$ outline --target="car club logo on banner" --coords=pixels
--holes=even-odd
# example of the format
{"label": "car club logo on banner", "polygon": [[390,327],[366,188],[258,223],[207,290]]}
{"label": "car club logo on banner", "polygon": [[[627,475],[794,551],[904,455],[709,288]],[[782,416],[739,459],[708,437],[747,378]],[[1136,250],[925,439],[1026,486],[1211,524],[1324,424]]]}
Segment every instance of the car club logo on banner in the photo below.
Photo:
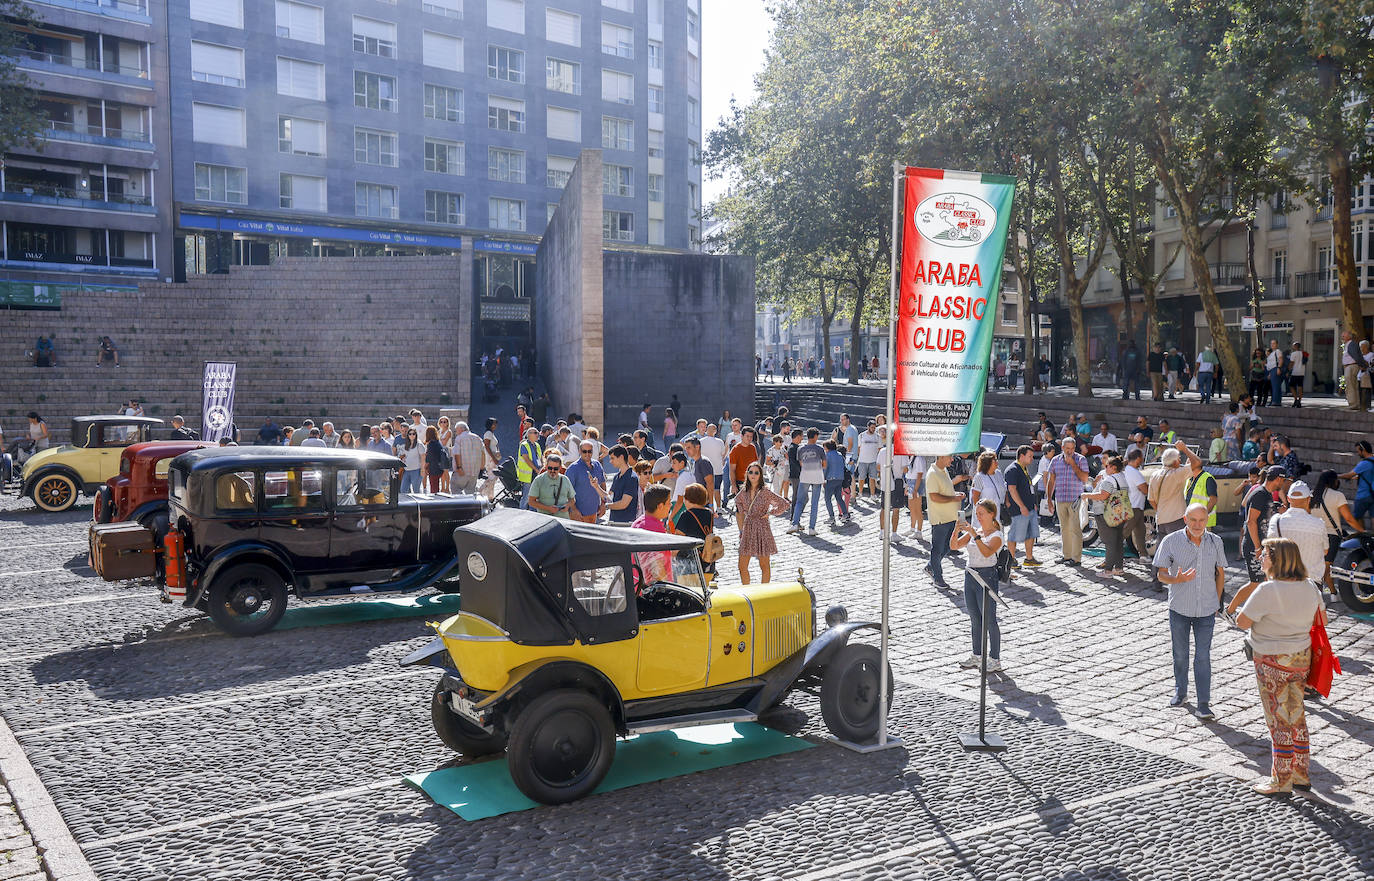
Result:
{"label": "car club logo on banner", "polygon": [[208,442],[217,442],[225,438],[232,440],[234,393],[236,370],[236,362],[205,362],[203,384],[202,439]]}
{"label": "car club logo on banner", "polygon": [[907,167],[904,174],[901,253],[895,342],[895,445],[897,455],[937,455],[979,450],[983,400],[998,306],[1001,273],[1014,193],[1014,177]]}

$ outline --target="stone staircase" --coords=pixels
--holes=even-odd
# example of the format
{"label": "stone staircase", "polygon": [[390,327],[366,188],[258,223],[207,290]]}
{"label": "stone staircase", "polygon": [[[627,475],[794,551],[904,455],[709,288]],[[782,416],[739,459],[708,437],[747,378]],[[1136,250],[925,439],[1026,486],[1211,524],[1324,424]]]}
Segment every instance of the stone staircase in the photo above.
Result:
{"label": "stone staircase", "polygon": [[[1005,433],[1010,447],[1027,441],[1041,410],[1058,425],[1082,411],[1095,426],[1104,419],[1122,439],[1139,414],[1146,416],[1152,426],[1165,417],[1183,440],[1208,446],[1212,427],[1219,427],[1226,410],[1225,400],[1203,405],[1194,396],[1174,401],[1121,401],[1119,396],[1085,399],[1053,392],[1029,397],[1021,393],[989,392],[985,400],[983,431]],[[1352,450],[1359,439],[1374,439],[1374,414],[1352,412],[1341,406],[1310,405],[1303,408],[1261,408],[1260,418],[1277,433],[1287,434],[1301,459],[1316,471],[1331,468],[1341,473],[1351,470],[1356,460]],[[846,412],[858,423],[884,411],[887,393],[883,384],[764,383],[755,386],[755,409],[759,415],[773,412],[773,391],[779,390],[800,425],[830,426],[836,423],[840,414]]]}
{"label": "stone staircase", "polygon": [[[147,414],[168,420],[178,411],[199,428],[203,361],[226,360],[238,362],[235,420],[241,429],[255,429],[267,414],[284,424],[298,425],[306,416],[351,428],[419,406],[433,419],[439,406],[470,403],[471,301],[460,286],[458,257],[283,259],[270,266],[234,267],[228,275],[193,276],[184,284],[143,283],[136,292],[117,290],[65,294],[60,312],[7,311],[0,314],[5,345],[0,346],[0,422],[11,439],[24,430],[29,409],[42,414],[59,440],[66,440],[72,416],[115,411],[130,397],[142,399]],[[55,337],[59,366],[36,369],[26,355],[41,334]],[[122,368],[96,367],[95,356],[99,336],[108,334],[120,349]]]}

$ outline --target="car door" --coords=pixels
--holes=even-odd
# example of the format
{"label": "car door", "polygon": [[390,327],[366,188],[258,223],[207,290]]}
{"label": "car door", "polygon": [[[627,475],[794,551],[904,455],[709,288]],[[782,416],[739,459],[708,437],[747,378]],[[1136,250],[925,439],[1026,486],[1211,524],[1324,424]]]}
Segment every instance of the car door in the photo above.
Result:
{"label": "car door", "polygon": [[334,499],[330,548],[331,566],[341,577],[335,581],[366,582],[371,575],[415,562],[414,553],[406,554],[402,547],[407,525],[414,521],[413,507],[409,510],[398,507],[396,470],[392,468],[365,468],[361,466],[341,466],[333,474]]}
{"label": "car door", "polygon": [[[673,555],[671,581],[661,581],[644,588],[640,604],[641,613],[637,686],[645,695],[701,688],[706,685],[710,658],[711,624],[702,587],[700,568],[693,552],[690,558]],[[663,602],[653,602],[659,591],[664,593]],[[669,611],[664,606],[677,606],[681,610]]]}
{"label": "car door", "polygon": [[120,461],[124,447],[130,443],[121,432],[129,430],[122,426],[93,423],[87,426],[88,435],[85,452],[82,458],[82,479],[88,483],[102,483],[119,474]]}
{"label": "car door", "polygon": [[263,473],[259,538],[279,551],[296,574],[308,577],[315,576],[329,568],[331,516],[325,504],[324,469],[316,465],[267,468]]}

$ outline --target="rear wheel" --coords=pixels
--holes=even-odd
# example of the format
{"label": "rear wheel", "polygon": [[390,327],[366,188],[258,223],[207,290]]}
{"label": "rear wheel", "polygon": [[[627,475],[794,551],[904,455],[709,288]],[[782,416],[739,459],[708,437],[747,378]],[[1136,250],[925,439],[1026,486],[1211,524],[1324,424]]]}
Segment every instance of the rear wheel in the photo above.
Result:
{"label": "rear wheel", "polygon": [[114,512],[114,503],[108,486],[102,485],[94,496],[92,514],[94,522],[98,524],[104,524],[112,521]]}
{"label": "rear wheel", "polygon": [[31,496],[39,508],[48,512],[61,512],[70,509],[75,503],[79,491],[76,482],[66,474],[56,473],[40,477],[34,485]]}
{"label": "rear wheel", "polygon": [[263,564],[249,563],[233,567],[219,576],[209,588],[207,605],[209,617],[224,631],[235,636],[254,636],[271,630],[280,620],[285,610],[287,595],[285,582],[275,570]]}
{"label": "rear wheel", "polygon": [[1370,584],[1370,576],[1374,571],[1374,567],[1368,557],[1361,556],[1353,569],[1350,565],[1350,558],[1341,554],[1332,566],[1334,574],[1337,571],[1348,572],[1359,581],[1354,581],[1333,577],[1333,584],[1341,600],[1350,611],[1364,613],[1374,612],[1374,584]]}
{"label": "rear wheel", "polygon": [[1096,543],[1099,536],[1096,519],[1090,512],[1090,507],[1086,500],[1080,504],[1079,514],[1082,537],[1082,547],[1089,547]]}
{"label": "rear wheel", "polygon": [[487,732],[453,711],[449,703],[449,693],[440,683],[436,687],[431,706],[431,714],[436,734],[446,746],[466,756],[474,758],[501,752],[506,748],[506,736],[499,732]]}
{"label": "rear wheel", "polygon": [[546,804],[559,804],[574,801],[590,793],[601,783],[610,767],[615,752],[615,730],[609,711],[599,699],[584,691],[573,689],[560,689],[538,696],[520,712],[512,726],[507,752],[509,770],[516,785],[528,798]]}
{"label": "rear wheel", "polygon": [[[881,656],[878,649],[870,645],[854,643],[842,647],[832,661],[826,665],[821,684],[820,699],[822,715],[827,728],[839,739],[852,742],[863,742],[872,739],[878,733]],[[887,704],[891,705],[893,689],[891,671],[889,666]]]}

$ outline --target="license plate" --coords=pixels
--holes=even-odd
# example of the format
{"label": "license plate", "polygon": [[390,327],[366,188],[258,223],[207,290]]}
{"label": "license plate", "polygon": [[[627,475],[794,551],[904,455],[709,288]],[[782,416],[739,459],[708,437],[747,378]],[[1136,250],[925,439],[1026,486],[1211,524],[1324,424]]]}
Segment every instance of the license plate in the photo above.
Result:
{"label": "license plate", "polygon": [[480,724],[478,720],[481,714],[476,710],[474,702],[461,697],[454,693],[450,693],[450,705],[453,711],[476,724]]}

